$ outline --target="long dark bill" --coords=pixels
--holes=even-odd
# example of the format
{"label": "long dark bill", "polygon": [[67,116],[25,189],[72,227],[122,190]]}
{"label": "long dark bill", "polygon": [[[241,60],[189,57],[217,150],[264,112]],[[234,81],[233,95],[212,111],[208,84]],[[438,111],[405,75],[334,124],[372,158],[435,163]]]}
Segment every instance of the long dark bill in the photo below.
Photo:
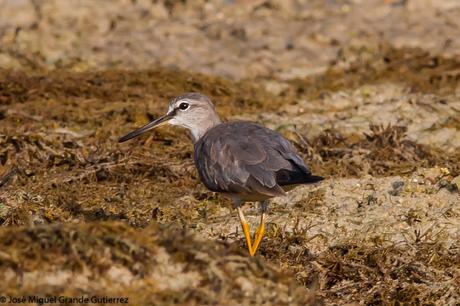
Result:
{"label": "long dark bill", "polygon": [[133,131],[119,138],[118,142],[121,143],[136,137],[157,127],[164,124],[173,117],[173,114],[167,114],[157,119],[150,122],[144,126]]}

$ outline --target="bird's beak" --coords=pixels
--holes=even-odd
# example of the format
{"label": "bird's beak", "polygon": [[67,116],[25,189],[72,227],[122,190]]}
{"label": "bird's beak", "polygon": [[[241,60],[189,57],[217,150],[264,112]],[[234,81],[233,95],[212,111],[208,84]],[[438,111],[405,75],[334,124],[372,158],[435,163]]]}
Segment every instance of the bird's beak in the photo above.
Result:
{"label": "bird's beak", "polygon": [[167,113],[167,114],[150,122],[144,126],[133,131],[119,138],[118,142],[121,143],[136,137],[149,131],[155,128],[165,124],[171,119],[173,118],[174,114],[172,113]]}

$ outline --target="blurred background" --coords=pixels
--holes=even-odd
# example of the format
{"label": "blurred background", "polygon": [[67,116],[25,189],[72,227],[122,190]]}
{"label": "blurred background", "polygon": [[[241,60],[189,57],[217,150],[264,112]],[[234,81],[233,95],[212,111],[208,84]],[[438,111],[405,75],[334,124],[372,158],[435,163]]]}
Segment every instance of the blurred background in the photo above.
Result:
{"label": "blurred background", "polygon": [[[287,0],[143,1],[131,0],[0,0],[0,273],[6,281],[0,284],[0,293],[11,295],[38,294],[78,296],[89,295],[127,296],[136,305],[202,304],[250,304],[303,305],[416,303],[454,305],[460,300],[460,199],[460,1],[454,0]],[[206,190],[196,175],[192,159],[193,146],[183,129],[164,128],[120,146],[116,138],[164,113],[169,99],[188,91],[199,91],[210,96],[224,120],[252,120],[273,128],[291,140],[314,172],[327,178],[321,185],[296,189],[285,199],[275,199],[270,212],[268,235],[257,258],[247,258],[238,221],[227,200]],[[258,222],[256,207],[247,207],[251,221]]]}

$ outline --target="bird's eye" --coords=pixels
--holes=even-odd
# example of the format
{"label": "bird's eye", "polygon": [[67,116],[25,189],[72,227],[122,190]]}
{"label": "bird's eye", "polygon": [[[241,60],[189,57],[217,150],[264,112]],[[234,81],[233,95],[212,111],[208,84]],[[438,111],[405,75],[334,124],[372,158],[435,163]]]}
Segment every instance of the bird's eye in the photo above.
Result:
{"label": "bird's eye", "polygon": [[180,110],[184,111],[188,109],[189,108],[189,104],[185,102],[181,102],[183,103],[180,103],[179,108]]}

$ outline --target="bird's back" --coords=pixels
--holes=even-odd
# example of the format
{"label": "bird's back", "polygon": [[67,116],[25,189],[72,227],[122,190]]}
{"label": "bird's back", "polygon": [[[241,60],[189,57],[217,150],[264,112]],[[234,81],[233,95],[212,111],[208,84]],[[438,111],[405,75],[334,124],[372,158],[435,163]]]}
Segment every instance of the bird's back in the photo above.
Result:
{"label": "bird's back", "polygon": [[238,121],[219,124],[206,132],[203,137],[195,143],[194,158],[199,175],[206,187],[213,191],[241,195],[249,200],[284,195],[284,191],[293,185],[314,183],[324,179],[320,177],[312,175],[289,141],[276,132],[255,123]]}

